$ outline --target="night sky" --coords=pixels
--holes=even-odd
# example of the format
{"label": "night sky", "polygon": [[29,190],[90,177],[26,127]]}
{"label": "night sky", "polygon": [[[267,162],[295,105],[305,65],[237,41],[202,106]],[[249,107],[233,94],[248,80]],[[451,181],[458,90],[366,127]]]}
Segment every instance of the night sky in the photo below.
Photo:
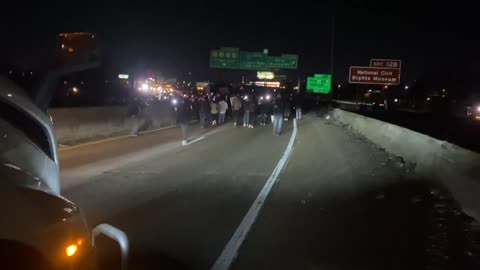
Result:
{"label": "night sky", "polygon": [[43,4],[38,9],[23,2],[21,7],[10,9],[0,20],[5,29],[0,44],[0,64],[27,67],[40,67],[53,57],[56,34],[60,32],[88,31],[97,33],[103,54],[116,70],[144,69],[149,68],[161,71],[168,76],[181,76],[191,71],[195,79],[207,79],[227,73],[208,68],[209,49],[225,46],[239,47],[243,50],[260,51],[267,47],[272,55],[291,53],[300,55],[299,75],[303,76],[315,73],[328,73],[329,67],[331,17],[335,13],[335,77],[338,82],[347,81],[349,65],[368,65],[369,58],[390,58],[403,60],[403,83],[420,78],[437,78],[440,83],[451,84],[460,82],[467,87],[474,88],[479,57],[478,17],[472,4],[462,4],[457,1],[444,6],[438,2],[417,4],[406,1],[346,1],[331,3],[325,1],[314,6],[307,1],[266,1],[258,2],[235,1],[212,2],[158,1],[102,2],[95,3],[71,2],[72,7]]}

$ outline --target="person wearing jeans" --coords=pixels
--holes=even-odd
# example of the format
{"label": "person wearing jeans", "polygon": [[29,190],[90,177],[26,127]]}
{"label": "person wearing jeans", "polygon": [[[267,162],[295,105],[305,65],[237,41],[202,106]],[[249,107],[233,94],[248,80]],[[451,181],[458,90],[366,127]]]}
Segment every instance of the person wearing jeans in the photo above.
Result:
{"label": "person wearing jeans", "polygon": [[279,136],[281,132],[283,117],[285,112],[285,108],[284,103],[280,94],[278,94],[275,100],[274,105],[274,112],[273,127],[273,131],[274,135]]}
{"label": "person wearing jeans", "polygon": [[301,120],[302,116],[302,111],[301,107],[296,107],[296,118],[297,120]]}
{"label": "person wearing jeans", "polygon": [[273,131],[274,135],[280,135],[282,126],[283,118],[283,114],[281,113],[275,113],[274,118],[273,127]]}
{"label": "person wearing jeans", "polygon": [[228,108],[228,105],[225,100],[221,100],[219,103],[219,125],[222,125],[224,123],[225,119],[225,115]]}
{"label": "person wearing jeans", "polygon": [[248,127],[250,122],[250,111],[246,108],[245,107],[243,121],[243,125],[244,127]]}
{"label": "person wearing jeans", "polygon": [[239,97],[235,96],[234,96],[230,98],[232,110],[234,121],[234,126],[241,125],[240,118],[241,117],[240,110],[242,106],[242,103]]}
{"label": "person wearing jeans", "polygon": [[297,121],[301,120],[302,116],[302,114],[303,98],[299,93],[296,97],[295,101],[296,117]]}
{"label": "person wearing jeans", "polygon": [[188,140],[188,135],[187,133],[188,129],[188,125],[190,121],[190,105],[187,99],[180,99],[178,107],[178,116],[177,114],[178,119],[177,120],[180,126],[181,130],[181,136],[182,140],[181,144],[183,145],[187,145],[188,143],[187,138]]}

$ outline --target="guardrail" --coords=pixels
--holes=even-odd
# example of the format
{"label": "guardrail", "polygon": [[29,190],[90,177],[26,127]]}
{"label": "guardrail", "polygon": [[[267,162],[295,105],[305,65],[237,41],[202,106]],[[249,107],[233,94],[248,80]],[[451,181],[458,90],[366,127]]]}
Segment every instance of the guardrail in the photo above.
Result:
{"label": "guardrail", "polygon": [[147,106],[138,116],[129,115],[128,107],[124,106],[98,107],[74,108],[53,108],[48,111],[52,119],[55,130],[56,137],[59,144],[67,144],[75,142],[101,138],[124,134],[128,134],[138,127],[142,129],[150,129],[173,125],[176,119],[174,111],[169,103],[158,103]]}
{"label": "guardrail", "polygon": [[456,145],[430,137],[426,135],[392,124],[350,112],[339,109],[332,110],[333,119],[347,126],[354,131],[362,135],[391,154],[402,157],[404,160],[413,164],[416,173],[428,179],[433,179],[440,180],[450,191],[460,204],[465,212],[480,221],[480,175],[480,154],[464,149]]}

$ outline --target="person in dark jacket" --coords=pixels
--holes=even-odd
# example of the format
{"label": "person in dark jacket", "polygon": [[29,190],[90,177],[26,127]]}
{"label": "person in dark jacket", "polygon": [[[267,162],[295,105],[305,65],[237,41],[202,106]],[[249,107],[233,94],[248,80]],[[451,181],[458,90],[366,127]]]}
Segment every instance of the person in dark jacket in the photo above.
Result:
{"label": "person in dark jacket", "polygon": [[127,117],[132,118],[133,120],[131,135],[138,135],[142,126],[143,115],[143,110],[145,106],[145,104],[143,100],[139,99],[134,99],[129,105],[127,112]]}
{"label": "person in dark jacket", "polygon": [[291,101],[289,97],[287,97],[284,101],[284,108],[285,106],[284,113],[284,118],[285,116],[284,120],[288,121],[291,115]]}
{"label": "person in dark jacket", "polygon": [[256,117],[256,103],[253,97],[252,96],[252,100],[249,102],[248,106],[249,106],[248,110],[250,115],[249,116],[249,120],[248,127],[250,128],[254,128],[255,121]]}
{"label": "person in dark jacket", "polygon": [[191,117],[190,112],[190,103],[188,99],[180,99],[179,104],[177,108],[178,112],[177,116],[177,120],[180,126],[181,130],[182,141],[182,145],[187,145],[188,141],[187,142],[188,135],[187,133],[188,129],[188,125],[190,121]]}
{"label": "person in dark jacket", "polygon": [[295,99],[295,103],[296,119],[298,121],[302,119],[302,114],[303,100],[303,96],[299,94],[298,94]]}
{"label": "person in dark jacket", "polygon": [[210,110],[210,105],[208,100],[205,96],[201,96],[199,100],[199,116],[200,124],[201,128],[205,128],[207,124],[208,114],[209,116]]}
{"label": "person in dark jacket", "polygon": [[285,107],[281,94],[278,94],[274,102],[274,106],[273,111],[274,115],[273,126],[273,131],[274,135],[279,136],[281,132],[283,118],[285,111]]}
{"label": "person in dark jacket", "polygon": [[260,118],[260,125],[266,125],[267,113],[268,110],[267,105],[265,100],[261,99],[259,102],[259,106]]}

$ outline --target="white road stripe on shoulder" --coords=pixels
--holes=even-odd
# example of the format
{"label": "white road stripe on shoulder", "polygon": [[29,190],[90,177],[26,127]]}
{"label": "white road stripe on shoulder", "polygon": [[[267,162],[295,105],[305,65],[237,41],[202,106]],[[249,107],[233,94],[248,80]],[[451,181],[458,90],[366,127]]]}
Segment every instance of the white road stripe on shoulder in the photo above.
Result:
{"label": "white road stripe on shoulder", "polygon": [[297,123],[294,118],[293,127],[293,131],[289,142],[282,157],[269,178],[246,214],[238,227],[218,258],[217,259],[211,269],[212,270],[227,270],[231,266],[237,255],[240,247],[246,237],[261,209],[269,193],[274,185],[278,180],[279,175],[283,170],[292,152],[293,146],[297,132]]}
{"label": "white road stripe on shoulder", "polygon": [[204,136],[199,138],[198,138],[194,140],[187,142],[186,146],[187,145],[189,145],[196,142],[201,140],[205,138]]}

